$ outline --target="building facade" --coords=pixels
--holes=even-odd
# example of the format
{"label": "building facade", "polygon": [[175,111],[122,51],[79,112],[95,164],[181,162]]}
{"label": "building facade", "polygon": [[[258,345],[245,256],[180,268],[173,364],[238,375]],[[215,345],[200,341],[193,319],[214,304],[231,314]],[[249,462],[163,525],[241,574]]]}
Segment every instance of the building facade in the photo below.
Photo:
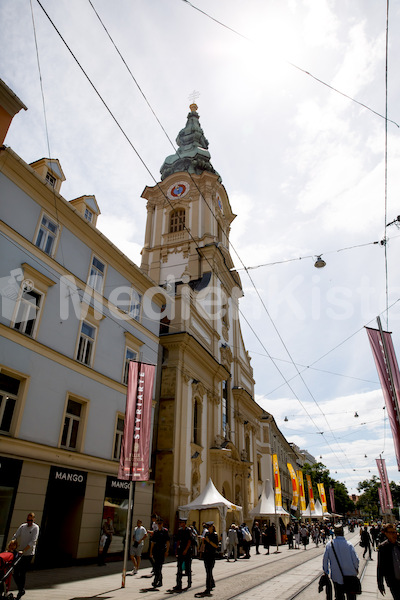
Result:
{"label": "building facade", "polygon": [[[123,429],[129,360],[139,359],[157,365],[159,349],[159,323],[157,319],[146,319],[143,310],[143,297],[154,286],[146,275],[97,230],[96,221],[100,212],[95,196],[83,196],[68,203],[59,193],[65,178],[59,160],[43,158],[29,165],[3,144],[0,149],[0,246],[1,266],[0,293],[0,546],[4,546],[29,511],[35,511],[41,531],[36,560],[42,565],[63,564],[96,556],[102,524],[106,517],[112,516],[116,532],[110,551],[122,551],[126,526],[128,483],[117,480],[119,452]],[[149,523],[154,485],[152,481],[135,485],[135,516]],[[13,114],[24,106],[1,81],[0,97],[2,109],[0,127],[4,137]],[[161,310],[155,299],[149,301],[155,314]]]}
{"label": "building facade", "polygon": [[245,519],[258,499],[264,479],[272,476],[269,433],[270,424],[262,420],[263,410],[254,400],[254,380],[250,359],[242,338],[238,303],[242,293],[240,277],[234,267],[230,251],[229,237],[231,224],[234,218],[227,192],[212,164],[207,141],[200,125],[197,107],[194,103],[190,108],[186,124],[177,137],[178,151],[166,159],[161,168],[161,181],[153,187],[146,187],[142,195],[147,202],[147,224],[141,266],[144,272],[167,291],[169,298],[164,309],[159,339],[163,350],[158,422],[155,452],[154,510],[175,523],[178,507],[194,499],[203,490],[210,476],[219,491],[230,501],[243,507]]}

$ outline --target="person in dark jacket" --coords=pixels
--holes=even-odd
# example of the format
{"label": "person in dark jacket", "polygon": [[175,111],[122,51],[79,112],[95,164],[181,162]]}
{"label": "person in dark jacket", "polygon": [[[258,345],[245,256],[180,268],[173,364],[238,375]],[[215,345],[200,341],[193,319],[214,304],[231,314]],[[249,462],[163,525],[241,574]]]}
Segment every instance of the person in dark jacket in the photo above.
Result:
{"label": "person in dark jacket", "polygon": [[364,527],[360,534],[360,540],[364,549],[363,556],[364,559],[368,550],[369,552],[369,559],[372,560],[371,545],[371,537],[369,532],[368,531],[367,526],[364,526]]}
{"label": "person in dark jacket", "polygon": [[162,568],[165,558],[168,556],[170,544],[170,537],[167,529],[163,527],[163,519],[159,516],[156,521],[158,529],[153,533],[150,544],[149,558],[154,560],[154,580],[152,584],[154,588],[162,587]]}
{"label": "person in dark jacket", "polygon": [[379,591],[383,595],[385,594],[384,579],[392,594],[394,600],[400,600],[400,544],[397,539],[397,533],[394,525],[390,523],[384,525],[382,530],[386,538],[378,547],[377,583]]}
{"label": "person in dark jacket", "polygon": [[252,534],[254,542],[256,549],[256,554],[260,554],[259,549],[259,547],[261,539],[261,530],[259,526],[259,522],[255,521],[253,526],[252,529]]}

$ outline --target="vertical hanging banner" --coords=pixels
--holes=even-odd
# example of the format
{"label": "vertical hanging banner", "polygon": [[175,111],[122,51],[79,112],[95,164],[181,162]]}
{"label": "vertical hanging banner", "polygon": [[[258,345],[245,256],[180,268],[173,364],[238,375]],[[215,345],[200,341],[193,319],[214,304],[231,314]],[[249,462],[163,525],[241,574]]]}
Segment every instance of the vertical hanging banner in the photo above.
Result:
{"label": "vertical hanging banner", "polygon": [[282,496],[279,470],[277,454],[273,454],[272,457],[274,475],[275,489],[275,507],[278,508],[282,508]]}
{"label": "vertical hanging banner", "polygon": [[327,503],[326,496],[323,483],[317,483],[317,486],[319,494],[321,501],[323,513],[327,513],[328,512],[327,507]]}
{"label": "vertical hanging banner", "polygon": [[149,471],[151,424],[151,414],[154,376],[155,372],[155,366],[132,361],[129,365],[128,384],[124,428],[121,450],[118,478],[123,480],[138,481],[147,481],[149,477]]}
{"label": "vertical hanging banner", "polygon": [[382,487],[379,487],[378,490],[378,494],[381,507],[381,511],[382,513],[386,513],[386,504],[384,496]]}
{"label": "vertical hanging banner", "polygon": [[308,490],[309,499],[309,503],[311,515],[313,514],[311,513],[315,513],[315,504],[311,479],[310,475],[306,475]]}
{"label": "vertical hanging banner", "polygon": [[291,479],[292,483],[292,493],[293,491],[291,509],[293,511],[297,510],[299,498],[299,489],[298,482],[295,471],[293,467],[290,463],[287,463],[287,465]]}
{"label": "vertical hanging banner", "polygon": [[334,492],[334,488],[330,487],[329,490],[330,499],[331,511],[332,513],[336,513],[335,504]]}
{"label": "vertical hanging banner", "polygon": [[380,331],[375,329],[366,328],[373,354],[381,385],[385,401],[388,416],[391,428],[398,468],[400,471],[400,427],[398,409],[398,402],[400,391],[400,376],[399,369],[390,333],[388,332],[382,332],[382,338]]}
{"label": "vertical hanging banner", "polygon": [[304,485],[303,474],[301,470],[297,470],[297,477],[299,485],[300,506],[300,508],[301,512],[307,511],[306,510],[307,506],[306,508],[305,492]]}
{"label": "vertical hanging banner", "polygon": [[380,458],[376,459],[379,475],[381,482],[383,496],[385,503],[385,507],[389,509],[393,509],[393,504],[391,492],[386,469],[385,459]]}

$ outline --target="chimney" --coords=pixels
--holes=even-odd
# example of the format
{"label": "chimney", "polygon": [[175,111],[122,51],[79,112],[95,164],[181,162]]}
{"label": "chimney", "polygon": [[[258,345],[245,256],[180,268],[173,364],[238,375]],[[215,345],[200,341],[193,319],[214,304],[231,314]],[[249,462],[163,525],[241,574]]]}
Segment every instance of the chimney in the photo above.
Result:
{"label": "chimney", "polygon": [[13,117],[22,109],[27,110],[27,108],[8,86],[0,78],[0,145],[3,145],[7,133]]}

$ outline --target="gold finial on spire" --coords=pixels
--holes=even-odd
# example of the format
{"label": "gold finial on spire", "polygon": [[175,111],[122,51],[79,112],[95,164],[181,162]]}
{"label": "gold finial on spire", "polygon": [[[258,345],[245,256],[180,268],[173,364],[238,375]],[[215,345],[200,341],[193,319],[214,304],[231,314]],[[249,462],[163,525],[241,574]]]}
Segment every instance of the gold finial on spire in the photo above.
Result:
{"label": "gold finial on spire", "polygon": [[190,110],[193,112],[196,112],[198,108],[197,103],[196,105],[195,100],[200,96],[200,92],[193,90],[193,91],[188,97],[191,102],[190,106]]}

